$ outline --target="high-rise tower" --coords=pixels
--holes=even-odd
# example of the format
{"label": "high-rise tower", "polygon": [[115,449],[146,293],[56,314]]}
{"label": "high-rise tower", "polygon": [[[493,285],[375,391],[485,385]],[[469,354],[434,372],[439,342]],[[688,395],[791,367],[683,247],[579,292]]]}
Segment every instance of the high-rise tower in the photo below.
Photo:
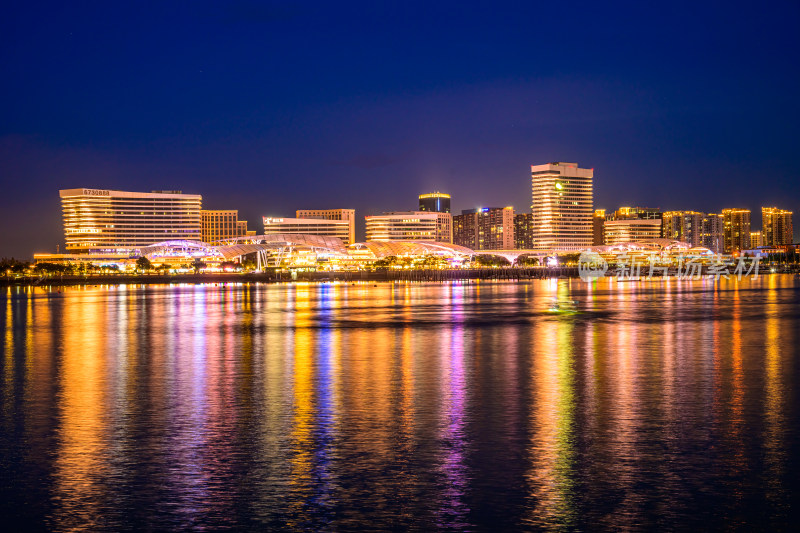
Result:
{"label": "high-rise tower", "polygon": [[543,250],[580,250],[593,245],[593,169],[582,169],[575,163],[556,162],[543,165],[535,165],[531,166],[532,186],[532,206],[533,224],[532,238],[534,249]]}

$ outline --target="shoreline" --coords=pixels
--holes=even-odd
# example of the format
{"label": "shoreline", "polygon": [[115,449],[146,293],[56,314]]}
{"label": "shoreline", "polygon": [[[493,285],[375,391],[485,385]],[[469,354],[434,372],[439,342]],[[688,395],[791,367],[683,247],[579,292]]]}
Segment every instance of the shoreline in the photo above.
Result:
{"label": "shoreline", "polygon": [[[73,275],[27,276],[15,278],[7,277],[0,277],[0,287],[92,286],[99,285],[126,285],[130,284],[145,285],[224,283],[274,283],[307,282],[370,282],[395,281],[440,282],[466,280],[485,280],[518,281],[541,279],[580,279],[578,267],[549,267],[541,268],[526,268],[423,270],[348,271],[326,272],[290,272],[169,274],[109,274],[77,276]],[[759,277],[774,274],[800,274],[797,268],[785,267],[775,272],[765,269],[759,272]],[[648,280],[644,275],[641,279],[622,279],[623,282]],[[651,281],[657,281],[662,277],[656,274]],[[670,273],[669,279],[676,279],[675,273]],[[615,278],[612,274],[604,278]]]}
{"label": "shoreline", "polygon": [[441,281],[478,279],[495,280],[512,280],[570,278],[578,278],[578,267],[560,267],[554,268],[459,269],[447,270],[404,270],[277,273],[273,272],[255,273],[210,273],[188,274],[118,274],[27,276],[18,278],[4,277],[0,278],[0,287],[21,286],[121,285],[130,284],[237,283],[326,282],[339,281],[349,282],[366,281]]}

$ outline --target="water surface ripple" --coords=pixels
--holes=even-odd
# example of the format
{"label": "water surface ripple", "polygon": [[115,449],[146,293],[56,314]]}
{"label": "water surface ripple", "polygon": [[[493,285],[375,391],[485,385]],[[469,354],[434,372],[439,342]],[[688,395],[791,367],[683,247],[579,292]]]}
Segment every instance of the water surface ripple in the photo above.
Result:
{"label": "water surface ripple", "polygon": [[[800,484],[800,445],[797,386],[800,376],[800,280],[775,274],[745,281],[600,282],[589,286],[577,280],[544,280],[527,283],[199,285],[8,289],[0,297],[0,469],[0,505],[6,525],[25,530],[297,529],[337,531],[358,529],[465,530],[540,529],[786,529],[796,522]],[[549,313],[554,298],[578,302],[578,314]]]}

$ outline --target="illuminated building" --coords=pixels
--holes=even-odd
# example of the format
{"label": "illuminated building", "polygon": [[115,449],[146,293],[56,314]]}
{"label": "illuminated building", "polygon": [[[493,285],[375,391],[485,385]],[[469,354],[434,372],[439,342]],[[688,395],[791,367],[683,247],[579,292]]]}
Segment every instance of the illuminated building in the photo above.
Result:
{"label": "illuminated building", "polygon": [[604,237],[605,245],[612,245],[642,241],[648,241],[654,239],[659,239],[661,234],[661,221],[657,219],[647,219],[631,218],[633,219],[611,220],[606,220],[604,226]]}
{"label": "illuminated building", "polygon": [[201,210],[201,241],[208,243],[221,241],[243,236],[250,234],[254,235],[255,231],[248,232],[247,227],[247,221],[238,219],[238,210]]}
{"label": "illuminated building", "polygon": [[702,223],[702,230],[701,245],[716,253],[722,253],[724,250],[724,223],[722,214],[709,213],[704,216]]}
{"label": "illuminated building", "polygon": [[788,245],[793,243],[793,231],[792,212],[773,207],[762,207],[762,218],[763,246],[778,247]]}
{"label": "illuminated building", "polygon": [[439,213],[411,211],[409,212],[391,212],[380,215],[365,216],[366,226],[366,241],[436,241],[439,227]]}
{"label": "illuminated building", "polygon": [[60,190],[67,253],[106,253],[123,250],[131,251],[158,242],[169,240],[201,240],[201,220],[200,216],[202,197],[198,195],[183,194],[179,191],[154,191],[150,193],[78,188]]}
{"label": "illuminated building", "polygon": [[599,246],[604,245],[604,224],[606,216],[606,209],[595,209],[593,217],[593,231],[592,244],[595,246]]}
{"label": "illuminated building", "polygon": [[418,196],[419,204],[419,211],[449,213],[451,212],[451,195],[438,192],[433,192],[435,193],[422,194]]}
{"label": "illuminated building", "polygon": [[345,220],[330,220],[318,218],[299,218],[267,217],[263,217],[264,235],[285,234],[291,234],[312,235],[326,237],[335,237],[344,241],[349,241],[351,234],[351,221]]}
{"label": "illuminated building", "polygon": [[296,210],[296,217],[299,219],[312,219],[338,221],[347,221],[349,225],[347,238],[343,238],[344,244],[350,244],[355,242],[355,209],[329,209],[327,210]]}
{"label": "illuminated building", "polygon": [[669,211],[663,213],[662,220],[662,236],[667,239],[672,239],[688,243],[694,247],[703,245],[703,220],[705,215],[703,213],[694,211]]}
{"label": "illuminated building", "polygon": [[533,232],[532,234],[533,217],[532,213],[521,213],[519,214],[514,214],[514,248],[529,250],[533,249]]}
{"label": "illuminated building", "polygon": [[457,245],[472,248],[475,246],[476,238],[476,218],[474,212],[466,211],[459,215],[453,216],[453,243]]}
{"label": "illuminated building", "polygon": [[576,163],[557,162],[549,164],[531,166],[532,186],[533,248],[543,250],[580,250],[592,245],[593,238],[592,212],[593,208],[593,169],[580,169]]}
{"label": "illuminated building", "polygon": [[639,207],[621,207],[606,217],[607,220],[618,220],[641,219],[662,219],[662,214],[661,210],[657,208]]}
{"label": "illuminated building", "polygon": [[693,247],[685,242],[662,238],[640,240],[636,242],[621,242],[613,244],[600,246],[593,246],[589,250],[598,254],[609,261],[615,260],[624,254],[631,263],[648,264],[651,260],[662,265],[676,265],[685,261],[686,256],[692,256],[707,262],[714,258],[714,252],[704,247]]}
{"label": "illuminated building", "polygon": [[448,212],[437,212],[437,220],[436,241],[438,242],[453,243],[452,222],[452,215]]}
{"label": "illuminated building", "polygon": [[376,240],[352,244],[346,247],[339,238],[296,234],[244,236],[222,246],[214,247],[215,252],[227,260],[239,259],[246,255],[256,254],[259,266],[287,267],[315,270],[350,270],[368,266],[376,260],[392,256],[420,260],[431,255],[439,256],[460,263],[475,254],[472,250],[451,244],[431,241],[407,240]]}
{"label": "illuminated building", "polygon": [[475,250],[510,250],[515,248],[514,231],[514,215],[513,206],[503,208],[480,208],[462,211],[461,215],[454,216],[454,243]]}
{"label": "illuminated building", "polygon": [[722,210],[723,223],[724,253],[730,253],[743,250],[749,248],[751,227],[750,217],[751,211],[746,209],[729,208]]}
{"label": "illuminated building", "polygon": [[750,232],[750,249],[755,249],[764,246],[762,235],[762,232]]}
{"label": "illuminated building", "polygon": [[389,212],[382,215],[366,216],[366,241],[375,241],[397,240],[402,241],[431,241],[447,243],[452,243],[453,237],[452,214],[445,212],[434,212],[410,211],[408,212]]}

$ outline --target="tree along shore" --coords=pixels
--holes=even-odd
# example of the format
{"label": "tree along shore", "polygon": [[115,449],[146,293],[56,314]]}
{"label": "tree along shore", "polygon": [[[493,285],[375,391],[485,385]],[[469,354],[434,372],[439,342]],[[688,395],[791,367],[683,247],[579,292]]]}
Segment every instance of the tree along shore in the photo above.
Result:
{"label": "tree along shore", "polygon": [[578,277],[578,267],[535,267],[523,268],[451,269],[447,270],[433,269],[400,270],[390,269],[372,271],[300,272],[220,273],[158,274],[134,274],[52,275],[15,277],[7,276],[0,278],[0,286],[55,286],[80,285],[149,284],[214,283],[289,282],[295,281],[310,282],[342,281],[347,282],[372,281],[439,281],[462,280],[516,280]]}

